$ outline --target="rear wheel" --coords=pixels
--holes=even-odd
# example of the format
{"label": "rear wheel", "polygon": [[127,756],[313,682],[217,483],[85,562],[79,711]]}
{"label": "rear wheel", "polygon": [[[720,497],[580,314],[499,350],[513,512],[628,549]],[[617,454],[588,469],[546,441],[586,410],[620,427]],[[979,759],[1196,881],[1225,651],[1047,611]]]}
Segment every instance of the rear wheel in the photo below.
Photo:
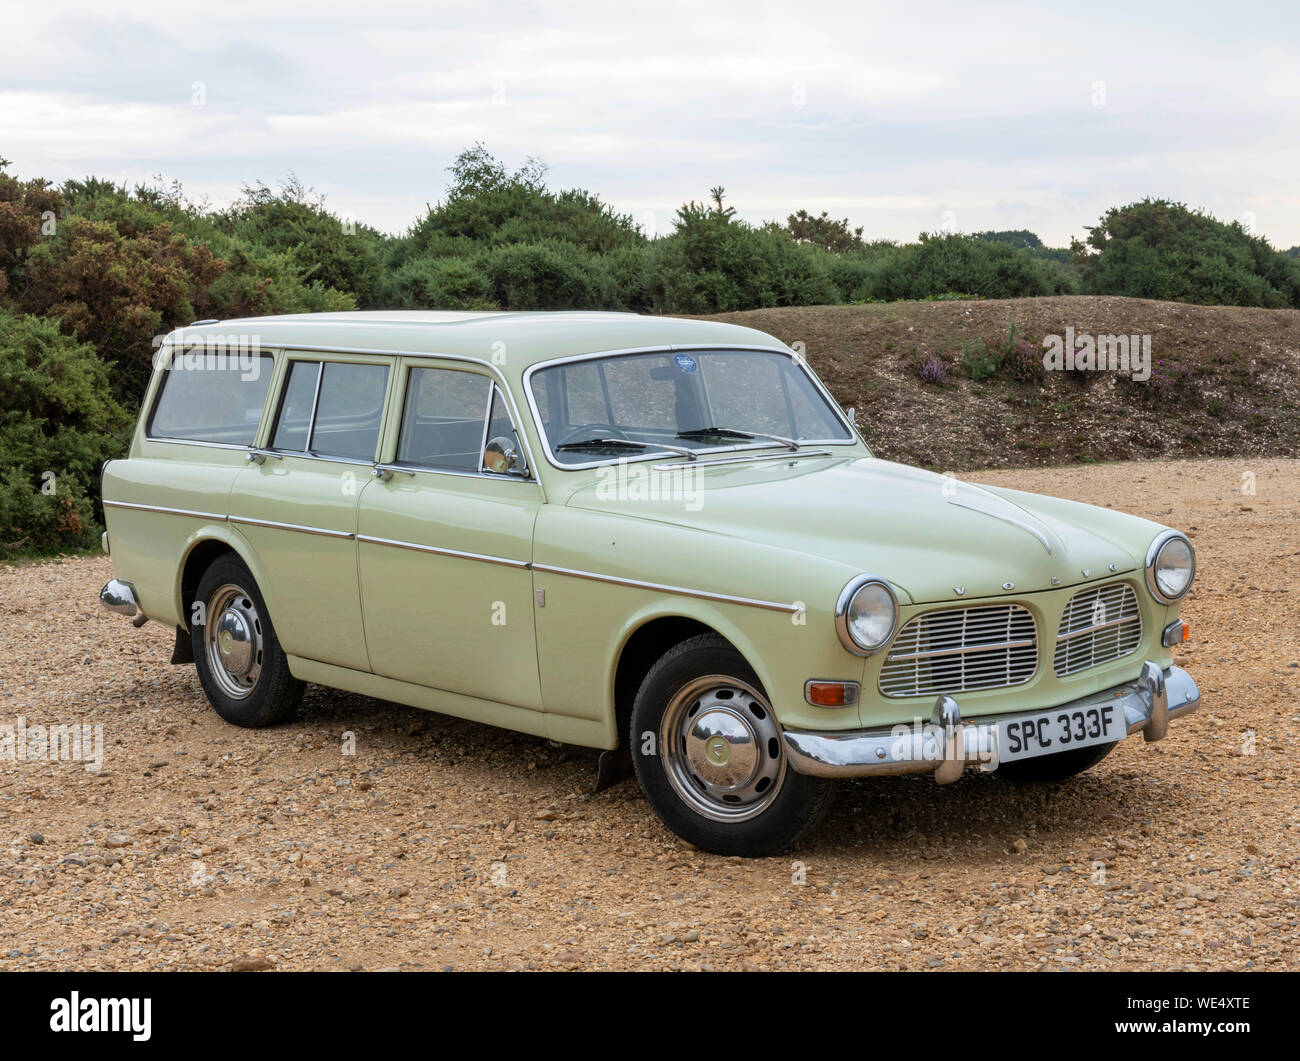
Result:
{"label": "rear wheel", "polygon": [[671,649],[650,669],[635,700],[628,737],[638,781],[657,814],[674,833],[701,849],[724,855],[760,856],[778,853],[794,845],[816,825],[829,805],[831,786],[824,780],[799,774],[789,767],[779,725],[758,680],[742,656],[721,637],[712,634],[695,637]]}
{"label": "rear wheel", "polygon": [[1065,780],[1089,769],[1099,763],[1116,747],[1118,742],[1071,750],[1010,762],[999,766],[996,771],[997,776],[1020,782],[1045,782]]}
{"label": "rear wheel", "polygon": [[195,600],[203,605],[191,627],[193,653],[200,682],[211,705],[227,722],[246,727],[265,727],[290,719],[302,696],[303,684],[291,675],[258,586],[245,564],[232,554],[217,559],[205,572],[198,585]]}

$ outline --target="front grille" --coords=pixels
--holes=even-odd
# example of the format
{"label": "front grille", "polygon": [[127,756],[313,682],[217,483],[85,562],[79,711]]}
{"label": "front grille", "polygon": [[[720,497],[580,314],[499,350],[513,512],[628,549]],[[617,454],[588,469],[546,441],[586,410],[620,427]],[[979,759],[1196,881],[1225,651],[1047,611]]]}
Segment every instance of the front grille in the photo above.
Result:
{"label": "front grille", "polygon": [[1142,637],[1142,620],[1135,591],[1128,583],[1117,582],[1080,591],[1071,598],[1061,619],[1054,656],[1055,673],[1062,677],[1127,656],[1138,650]]}
{"label": "front grille", "polygon": [[983,606],[932,612],[917,616],[905,625],[891,646],[880,674],[879,687],[884,696],[897,697],[943,694],[1007,687],[1026,683],[1035,675],[1038,660],[1036,626],[1032,613],[1017,604]]}

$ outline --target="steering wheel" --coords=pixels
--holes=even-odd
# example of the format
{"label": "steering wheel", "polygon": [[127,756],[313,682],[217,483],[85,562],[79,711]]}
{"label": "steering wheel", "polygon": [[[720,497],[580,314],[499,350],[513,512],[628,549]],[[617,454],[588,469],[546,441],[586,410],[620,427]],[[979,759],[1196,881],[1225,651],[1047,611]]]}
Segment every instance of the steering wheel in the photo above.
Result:
{"label": "steering wheel", "polygon": [[557,447],[579,440],[579,436],[587,436],[593,439],[598,438],[615,438],[623,440],[628,440],[626,433],[610,424],[598,423],[592,423],[573,428],[555,443]]}

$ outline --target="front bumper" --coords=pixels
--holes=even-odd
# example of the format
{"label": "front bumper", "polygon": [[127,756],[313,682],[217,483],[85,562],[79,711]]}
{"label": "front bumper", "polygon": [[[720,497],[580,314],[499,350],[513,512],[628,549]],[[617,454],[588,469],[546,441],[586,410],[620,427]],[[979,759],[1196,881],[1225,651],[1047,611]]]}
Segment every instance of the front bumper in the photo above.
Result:
{"label": "front bumper", "polygon": [[[824,777],[883,776],[933,772],[940,784],[956,780],[967,766],[977,765],[986,770],[996,769],[997,722],[1015,716],[985,717],[963,724],[957,702],[950,696],[939,696],[929,723],[882,730],[814,733],[786,730],[783,738],[791,767],[801,773]],[[1163,670],[1148,660],[1138,681],[1125,683],[1064,704],[1047,706],[1041,710],[1072,709],[1118,702],[1124,713],[1128,736],[1141,731],[1148,743],[1165,738],[1170,720],[1195,712],[1200,704],[1199,690],[1189,674],[1175,665]]]}

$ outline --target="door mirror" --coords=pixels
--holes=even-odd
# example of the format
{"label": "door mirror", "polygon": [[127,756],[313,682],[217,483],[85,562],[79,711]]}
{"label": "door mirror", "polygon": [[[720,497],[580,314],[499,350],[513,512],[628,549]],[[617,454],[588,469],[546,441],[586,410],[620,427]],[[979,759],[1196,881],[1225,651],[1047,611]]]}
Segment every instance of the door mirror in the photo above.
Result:
{"label": "door mirror", "polygon": [[490,472],[528,477],[528,470],[526,460],[515,439],[508,436],[497,436],[488,441],[484,449],[483,460],[483,469]]}

